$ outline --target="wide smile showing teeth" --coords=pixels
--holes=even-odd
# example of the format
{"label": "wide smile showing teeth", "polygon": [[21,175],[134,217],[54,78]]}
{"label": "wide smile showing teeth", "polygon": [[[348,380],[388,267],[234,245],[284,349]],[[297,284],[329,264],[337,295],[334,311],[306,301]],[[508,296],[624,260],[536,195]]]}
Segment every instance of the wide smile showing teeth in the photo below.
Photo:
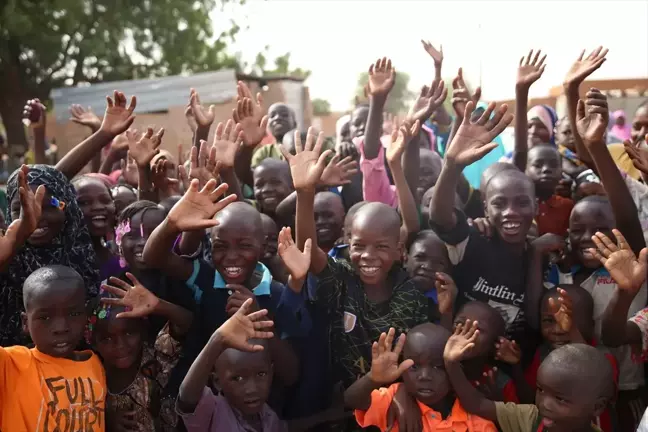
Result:
{"label": "wide smile showing teeth", "polygon": [[62,342],[54,344],[54,348],[55,347],[58,349],[64,349],[70,346],[70,344],[66,342]]}
{"label": "wide smile showing teeth", "polygon": [[234,278],[239,277],[242,273],[243,270],[242,267],[225,267],[225,274],[229,277]]}
{"label": "wide smile showing teeth", "polygon": [[381,267],[369,266],[360,266],[360,271],[365,275],[369,276],[373,276],[379,272],[380,268]]}
{"label": "wide smile showing teeth", "polygon": [[38,228],[33,231],[32,236],[37,237],[43,236],[44,235],[48,232],[49,228],[47,227],[41,227],[43,228]]}
{"label": "wide smile showing teeth", "polygon": [[508,233],[516,233],[520,230],[521,224],[517,222],[504,222],[502,226],[504,231]]}
{"label": "wide smile showing teeth", "polygon": [[93,216],[91,220],[94,222],[96,221],[105,222],[107,218],[104,216]]}
{"label": "wide smile showing teeth", "polygon": [[142,258],[143,254],[142,252],[137,252],[134,254],[136,258]]}

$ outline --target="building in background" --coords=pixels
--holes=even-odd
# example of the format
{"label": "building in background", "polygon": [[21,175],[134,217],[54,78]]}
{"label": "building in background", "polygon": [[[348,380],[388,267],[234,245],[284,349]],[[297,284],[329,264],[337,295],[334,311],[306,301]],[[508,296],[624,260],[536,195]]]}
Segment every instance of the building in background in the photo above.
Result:
{"label": "building in background", "polygon": [[137,96],[135,128],[142,130],[149,126],[157,128],[164,127],[165,131],[162,147],[175,155],[178,150],[178,145],[182,144],[185,150],[190,149],[192,134],[184,114],[189,98],[190,88],[197,89],[203,106],[216,105],[216,121],[226,121],[232,117],[232,111],[236,106],[236,85],[238,80],[245,81],[253,93],[262,92],[266,108],[277,102],[284,102],[295,110],[299,126],[304,128],[310,125],[312,117],[312,111],[308,89],[301,78],[289,77],[257,77],[249,75],[237,75],[234,70],[222,70],[189,75],[147,79],[109,82],[79,87],[70,87],[55,89],[50,93],[53,104],[53,113],[48,116],[47,135],[50,140],[55,137],[58,145],[59,157],[65,154],[74,146],[87,137],[88,129],[69,121],[69,105],[78,104],[91,109],[101,117],[106,108],[106,96],[111,95],[114,90],[120,90],[129,98],[133,95]]}

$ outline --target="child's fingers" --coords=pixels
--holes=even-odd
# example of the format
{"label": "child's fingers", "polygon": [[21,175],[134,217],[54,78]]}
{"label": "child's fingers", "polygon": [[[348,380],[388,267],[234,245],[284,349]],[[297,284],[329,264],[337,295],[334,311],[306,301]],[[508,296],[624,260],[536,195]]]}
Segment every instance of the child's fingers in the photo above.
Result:
{"label": "child's fingers", "polygon": [[411,359],[405,359],[398,367],[398,374],[399,376],[406,372],[406,371],[414,365],[414,361]]}
{"label": "child's fingers", "polygon": [[199,152],[197,147],[193,146],[191,149],[190,154],[190,163],[191,169],[193,169],[198,168],[199,164],[198,162],[199,158],[198,154]]}
{"label": "child's fingers", "polygon": [[319,156],[317,163],[318,166],[323,169],[326,165],[326,160],[332,152],[330,149],[325,151]]}
{"label": "child's fingers", "polygon": [[387,351],[393,351],[395,334],[395,330],[393,327],[389,329],[385,342],[385,347]]}
{"label": "child's fingers", "polygon": [[122,300],[118,298],[101,298],[100,301],[103,304],[114,306],[122,306],[123,304]]}
{"label": "child's fingers", "polygon": [[324,134],[323,132],[319,132],[316,137],[315,146],[314,144],[313,150],[316,154],[320,154],[324,140]]}
{"label": "child's fingers", "polygon": [[[268,309],[261,309],[261,310],[250,313],[247,316],[252,322],[255,329],[262,329],[271,327],[274,323],[270,320],[265,320],[268,314]],[[253,299],[249,297],[243,304],[244,312],[248,310],[251,306]]]}
{"label": "child's fingers", "polygon": [[116,296],[120,299],[124,297],[126,295],[127,291],[128,290],[121,289],[114,286],[109,285],[105,284],[101,284],[103,285],[101,286],[103,290]]}
{"label": "child's fingers", "polygon": [[[286,161],[290,162],[290,161],[293,157],[293,156],[290,152],[285,149],[283,145],[281,145],[275,144],[275,146],[281,153],[284,157]],[[300,153],[302,151],[300,150],[296,150],[296,153]],[[300,144],[301,146],[301,141]]]}
{"label": "child's fingers", "polygon": [[379,356],[380,352],[380,346],[379,342],[374,341],[372,344],[372,359],[376,359]]}
{"label": "child's fingers", "polygon": [[397,355],[399,356],[403,349],[404,345],[406,341],[406,334],[402,333],[399,337],[396,343],[396,345],[393,352]]}
{"label": "child's fingers", "polygon": [[224,125],[222,122],[219,122],[216,128],[214,138],[214,143],[217,141],[221,141],[223,137]]}
{"label": "child's fingers", "polygon": [[132,282],[133,286],[140,285],[142,285],[141,284],[137,278],[131,273],[130,272],[126,272],[126,277]]}
{"label": "child's fingers", "polygon": [[613,233],[616,238],[619,249],[624,250],[629,250],[631,249],[625,238],[621,232],[617,229],[613,229]]}
{"label": "child's fingers", "polygon": [[619,249],[615,243],[608,237],[604,234],[598,231],[595,235],[605,247],[606,250],[600,251],[608,258],[610,254],[619,250]]}
{"label": "child's fingers", "polygon": [[378,342],[378,355],[382,355],[385,351],[385,346],[386,346],[385,342],[387,338],[387,333],[383,332],[380,336]]}
{"label": "child's fingers", "polygon": [[310,238],[305,241],[304,246],[303,254],[308,257],[310,258],[311,254],[312,246],[312,241]]}
{"label": "child's fingers", "polygon": [[274,337],[274,333],[271,331],[256,330],[256,327],[260,325],[262,329],[271,329],[274,325],[274,321],[265,320],[267,321],[254,322],[255,328],[253,337],[261,339],[270,339]]}

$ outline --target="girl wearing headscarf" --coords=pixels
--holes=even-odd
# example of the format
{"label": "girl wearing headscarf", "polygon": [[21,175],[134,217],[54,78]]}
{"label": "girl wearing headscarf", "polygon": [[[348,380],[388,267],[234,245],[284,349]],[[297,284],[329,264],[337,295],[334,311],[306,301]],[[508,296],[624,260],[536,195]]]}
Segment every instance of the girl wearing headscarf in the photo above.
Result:
{"label": "girl wearing headscarf", "polygon": [[[38,227],[25,243],[18,249],[0,278],[0,346],[24,345],[30,341],[22,332],[21,313],[24,309],[22,295],[22,287],[25,280],[33,271],[41,267],[54,264],[69,266],[78,272],[84,279],[88,297],[96,297],[100,280],[93,245],[81,211],[78,205],[75,191],[68,179],[58,170],[48,165],[30,165],[26,178],[27,184],[33,188],[44,184],[46,191]],[[18,191],[18,169],[9,178],[7,188],[9,207],[7,218],[8,223],[20,216],[20,203]]]}
{"label": "girl wearing headscarf", "polygon": [[622,110],[618,110],[611,113],[611,118],[614,123],[609,132],[610,134],[617,138],[620,143],[631,138],[631,128],[629,124],[627,124],[625,112]]}
{"label": "girl wearing headscarf", "polygon": [[[536,105],[530,109],[527,113],[528,141],[528,147],[530,148],[536,145],[547,144],[556,145],[555,140],[555,129],[558,118],[554,109],[547,105]],[[500,161],[512,163],[513,159],[513,151],[509,151]]]}

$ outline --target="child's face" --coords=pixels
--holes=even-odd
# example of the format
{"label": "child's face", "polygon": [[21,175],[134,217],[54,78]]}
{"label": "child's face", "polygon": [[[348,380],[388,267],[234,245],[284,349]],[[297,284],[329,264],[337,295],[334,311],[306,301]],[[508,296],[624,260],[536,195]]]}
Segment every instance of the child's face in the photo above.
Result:
{"label": "child's face", "polygon": [[145,270],[148,268],[143,258],[143,250],[147,240],[154,229],[165,220],[165,214],[161,209],[151,208],[136,213],[130,220],[130,232],[126,233],[122,238],[121,249],[122,256],[132,270]]}
{"label": "child's face", "polygon": [[399,238],[391,233],[379,226],[369,226],[364,223],[365,219],[356,217],[352,224],[351,236],[349,253],[352,264],[354,265],[363,283],[369,285],[377,285],[385,281],[390,270],[394,262],[400,258],[400,251]]}
{"label": "child's face", "polygon": [[244,213],[239,217],[235,213],[221,219],[220,224],[213,228],[211,236],[212,244],[212,261],[215,268],[228,284],[245,284],[253,273],[259,260],[263,256],[264,248],[262,227],[251,229],[252,223]]}
{"label": "child's face", "polygon": [[536,205],[534,197],[533,184],[527,181],[520,181],[519,176],[507,175],[505,171],[490,180],[486,192],[486,215],[496,229],[501,239],[507,243],[518,244],[525,242],[526,237],[536,212]]}
{"label": "child's face", "polygon": [[413,396],[419,401],[430,407],[442,401],[447,395],[450,390],[450,384],[444,367],[443,352],[448,338],[436,340],[428,340],[423,333],[410,333],[407,338],[404,350],[404,358],[413,360],[415,364],[403,374],[403,381],[409,394]]}
{"label": "child's face", "polygon": [[295,119],[292,111],[286,104],[274,104],[269,108],[268,117],[268,125],[271,132],[278,139],[283,137],[288,132],[295,128]]}
{"label": "child's face", "polygon": [[43,353],[53,357],[66,358],[72,358],[76,347],[82,339],[87,321],[87,314],[85,302],[86,298],[85,288],[81,282],[73,283],[65,279],[52,282],[47,288],[34,293],[30,299],[23,317],[24,330],[28,331],[37,348]]}
{"label": "child's face", "polygon": [[435,185],[439,177],[442,167],[442,161],[439,155],[428,149],[422,149],[420,153],[420,164],[418,194],[421,196],[428,190]]}
{"label": "child's face", "polygon": [[332,200],[340,198],[325,194],[319,194],[315,196],[314,207],[314,211],[317,239],[319,245],[330,249],[342,235],[342,229],[344,221],[344,208],[340,202],[335,202]]}
{"label": "child's face", "polygon": [[117,312],[111,311],[111,316],[105,319],[98,319],[95,324],[93,335],[94,339],[94,346],[101,356],[105,364],[111,367],[121,369],[127,369],[134,366],[138,366],[143,344],[142,333],[143,320],[132,318],[115,318],[113,315]]}
{"label": "child's face", "polygon": [[581,201],[573,208],[570,218],[569,238],[572,254],[580,264],[589,269],[595,269],[601,266],[600,261],[589,252],[589,249],[596,247],[592,240],[592,236],[598,231],[603,233],[610,238],[614,238],[612,233],[615,223],[609,204],[603,202]]}
{"label": "child's face", "polygon": [[[51,202],[52,196],[47,190],[43,198],[41,216],[37,228],[28,239],[29,243],[35,246],[40,246],[49,245],[52,241],[63,229],[65,221],[65,213],[63,209],[53,206]],[[17,220],[20,216],[20,204],[19,193],[16,193],[11,203],[10,210],[11,210],[12,220]],[[36,186],[30,186],[34,194],[37,188]]]}
{"label": "child's face", "polygon": [[[552,298],[557,301],[559,296],[556,292],[554,295],[548,295],[544,297],[541,306],[541,331],[543,340],[547,342],[555,349],[566,344],[570,343],[569,334],[562,329],[551,312],[549,306],[549,299]],[[572,310],[572,325],[576,326],[583,337],[587,341],[592,339],[594,323],[591,314],[592,310],[586,311],[582,308],[578,307],[578,298],[573,298],[575,306]]]}
{"label": "child's face", "polygon": [[535,147],[529,151],[526,174],[535,183],[536,191],[539,195],[552,195],[561,178],[562,172],[560,156],[556,149],[547,145],[543,145]]}
{"label": "child's face", "polygon": [[259,414],[268,397],[272,381],[273,368],[266,352],[247,353],[231,349],[226,349],[218,360],[216,370],[219,384],[227,401],[235,408],[245,415]]}
{"label": "child's face", "polygon": [[549,427],[552,431],[569,432],[580,430],[589,425],[596,412],[596,399],[597,395],[580,382],[573,374],[545,362],[539,367],[537,378],[536,404],[540,415],[545,421],[545,427]]}
{"label": "child's face", "polygon": [[368,118],[369,110],[369,106],[360,106],[353,111],[349,124],[349,134],[351,139],[365,135],[365,129]]}
{"label": "child's face", "polygon": [[465,324],[467,319],[478,322],[479,338],[475,341],[475,346],[466,357],[467,358],[491,357],[494,351],[495,344],[503,334],[503,328],[497,328],[499,327],[494,321],[493,315],[487,311],[485,306],[473,303],[467,303],[456,315],[454,321],[454,325]]}
{"label": "child's face", "polygon": [[263,229],[265,237],[265,247],[263,257],[265,259],[269,259],[277,255],[278,237],[278,229],[276,224],[273,219],[263,213],[261,216],[263,225]]}
{"label": "child's face", "polygon": [[282,172],[281,168],[275,165],[261,165],[254,169],[253,176],[254,183],[253,185],[255,198],[259,204],[261,212],[268,214],[274,214],[279,203],[284,199],[292,192],[288,177],[285,172]]}
{"label": "child's face", "polygon": [[129,205],[137,201],[137,197],[134,191],[126,187],[122,186],[117,186],[112,189],[114,206],[115,206],[115,215],[119,216],[124,209]]}
{"label": "child's face", "polygon": [[427,287],[426,291],[431,290],[435,287],[436,278],[435,275],[438,272],[448,272],[450,265],[446,246],[440,239],[430,236],[416,241],[411,245],[408,256],[406,265],[406,269],[410,277],[421,287]]}
{"label": "child's face", "polygon": [[631,135],[633,142],[637,142],[640,140],[644,140],[648,134],[648,105],[645,105],[636,111],[632,124]]}
{"label": "child's face", "polygon": [[556,143],[564,146],[573,151],[575,151],[575,144],[574,137],[572,132],[571,127],[567,118],[562,118],[558,123],[556,127]]}
{"label": "child's face", "polygon": [[94,179],[85,178],[76,183],[77,200],[82,211],[91,236],[94,237],[103,237],[113,230],[115,219],[115,205],[107,187],[101,181]]}
{"label": "child's face", "polygon": [[528,121],[528,144],[530,148],[536,145],[549,143],[551,138],[550,132],[544,124],[537,118],[534,118]]}

